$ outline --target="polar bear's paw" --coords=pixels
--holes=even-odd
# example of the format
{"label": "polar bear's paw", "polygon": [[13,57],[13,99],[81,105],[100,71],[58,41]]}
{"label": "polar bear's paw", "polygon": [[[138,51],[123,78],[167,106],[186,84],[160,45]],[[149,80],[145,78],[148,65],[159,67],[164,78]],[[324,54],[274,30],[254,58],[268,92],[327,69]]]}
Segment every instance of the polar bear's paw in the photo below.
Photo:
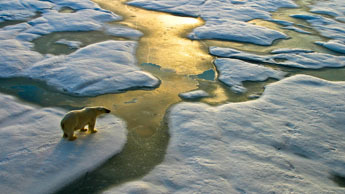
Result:
{"label": "polar bear's paw", "polygon": [[73,136],[68,138],[69,141],[73,141],[78,138],[74,135]]}
{"label": "polar bear's paw", "polygon": [[97,129],[93,129],[92,131],[91,129],[91,133],[95,133],[99,131]]}

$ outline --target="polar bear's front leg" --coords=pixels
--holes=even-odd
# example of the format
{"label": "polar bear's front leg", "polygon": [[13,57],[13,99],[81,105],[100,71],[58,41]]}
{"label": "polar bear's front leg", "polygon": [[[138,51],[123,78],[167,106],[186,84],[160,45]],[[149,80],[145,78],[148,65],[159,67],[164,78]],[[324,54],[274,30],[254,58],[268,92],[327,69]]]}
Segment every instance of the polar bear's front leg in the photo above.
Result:
{"label": "polar bear's front leg", "polygon": [[68,139],[69,141],[73,141],[77,138],[74,134],[74,131],[70,132],[66,135],[68,135]]}
{"label": "polar bear's front leg", "polygon": [[90,121],[89,125],[89,129],[91,133],[95,133],[98,131],[93,127],[95,127],[96,119],[95,119],[91,121]]}

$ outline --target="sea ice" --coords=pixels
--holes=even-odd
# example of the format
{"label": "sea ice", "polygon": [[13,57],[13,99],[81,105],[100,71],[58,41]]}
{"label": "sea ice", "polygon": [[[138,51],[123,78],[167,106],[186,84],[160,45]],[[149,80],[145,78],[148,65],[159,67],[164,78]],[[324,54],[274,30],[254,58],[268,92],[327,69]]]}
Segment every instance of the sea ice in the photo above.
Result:
{"label": "sea ice", "polygon": [[244,22],[240,21],[226,20],[220,21],[222,20],[208,20],[205,25],[197,28],[187,36],[191,39],[217,39],[234,41],[251,43],[259,45],[271,45],[274,40],[287,38],[289,37],[280,32],[263,27],[254,25]]}
{"label": "sea ice", "polygon": [[316,31],[317,30],[322,35],[328,38],[344,41],[345,41],[345,27],[343,23],[332,19],[331,18],[327,18],[320,15],[302,14],[296,14],[290,16],[295,18],[302,19],[303,19],[310,23]]}
{"label": "sea ice", "polygon": [[53,108],[42,108],[24,104],[13,97],[4,94],[0,94],[0,133],[0,189],[1,193],[52,193],[58,189],[95,168],[112,156],[121,151],[126,141],[127,132],[125,122],[112,115],[108,115],[98,118],[96,126],[100,131],[95,134],[90,134],[87,132],[77,132],[78,139],[72,142],[61,137],[63,133],[60,127],[60,122],[66,111],[61,109]]}
{"label": "sea ice", "polygon": [[6,40],[0,40],[0,60],[1,58],[0,67],[0,73],[1,71],[0,77],[2,78],[6,78],[16,76],[22,71],[37,62],[43,59],[45,57],[38,53],[31,50],[32,46],[33,47],[32,43],[26,42],[22,42],[15,39],[8,39]]}
{"label": "sea ice", "polygon": [[309,6],[311,7],[310,12],[315,13],[327,15],[335,17],[336,20],[342,21],[342,17],[343,19],[345,16],[345,8],[344,1],[342,0],[330,0],[326,1],[318,1],[314,3],[311,5]]}
{"label": "sea ice", "polygon": [[310,52],[305,50],[295,49],[286,49],[279,51],[275,51],[279,54],[265,55],[259,55],[237,50],[232,48],[210,47],[209,49],[211,54],[217,56],[221,57],[225,57],[258,62],[285,66],[301,68],[308,69],[320,69],[326,67],[345,67],[345,56],[338,56],[322,53]]}
{"label": "sea ice", "polygon": [[120,185],[109,190],[104,193],[238,193],[312,193],[316,191],[320,193],[345,193],[345,188],[337,186],[331,179],[333,175],[345,176],[345,143],[343,139],[345,132],[345,82],[330,82],[309,76],[297,75],[267,86],[263,96],[257,100],[240,103],[231,103],[215,107],[200,103],[179,103],[170,110],[169,117],[169,131],[171,136],[164,161],[153,169],[149,174],[138,180]]}
{"label": "sea ice", "polygon": [[232,90],[237,93],[242,93],[246,92],[246,88],[242,86],[242,82],[247,81],[263,81],[269,78],[282,79],[286,74],[286,73],[262,66],[251,63],[246,62],[236,59],[217,58],[214,62],[220,75],[218,79],[222,82],[231,87]]}
{"label": "sea ice", "polygon": [[36,63],[30,67],[25,69],[18,75],[44,81],[44,82],[55,87],[60,91],[79,96],[94,96],[109,93],[114,93],[135,88],[152,88],[156,87],[160,84],[160,80],[148,73],[141,71],[136,65],[135,53],[137,43],[133,41],[105,41],[82,48],[67,56],[63,55],[51,57]]}
{"label": "sea ice", "polygon": [[[73,0],[49,1],[30,1],[16,0],[13,5],[8,3],[0,2],[1,5],[11,10],[21,10],[26,9],[31,12],[38,11],[42,13],[36,17],[18,24],[10,25],[0,29],[0,57],[2,60],[0,68],[1,71],[0,78],[21,77],[27,77],[43,81],[55,87],[61,91],[74,95],[87,96],[93,96],[108,93],[115,93],[130,89],[145,88],[151,88],[156,87],[160,84],[160,80],[147,73],[142,71],[137,67],[135,58],[136,42],[128,41],[109,41],[96,44],[83,48],[69,55],[51,56],[53,55],[43,55],[37,52],[33,51],[33,43],[29,42],[45,34],[61,31],[79,31],[102,30],[110,34],[134,39],[138,39],[142,34],[140,31],[126,27],[121,27],[104,23],[107,22],[121,19],[121,17],[116,15],[109,11],[102,9],[96,4],[87,0],[77,1]],[[74,48],[79,48],[80,42],[62,39],[56,43],[66,44]],[[58,12],[63,7],[68,7],[75,10],[75,12],[69,13]]]}
{"label": "sea ice", "polygon": [[209,94],[203,90],[196,90],[192,91],[183,93],[180,93],[179,96],[184,99],[191,100],[198,99],[206,97],[210,96],[209,95]]}
{"label": "sea ice", "polygon": [[49,10],[42,14],[42,16],[32,20],[27,23],[32,26],[22,33],[29,33],[42,35],[47,34],[54,32],[69,31],[88,31],[101,30],[103,27],[103,23],[106,22],[113,21],[121,19],[121,17],[107,12],[103,12],[98,10],[88,9],[84,9],[71,13],[61,13],[55,10]]}
{"label": "sea ice", "polygon": [[115,36],[125,37],[128,38],[132,39],[137,40],[142,36],[143,36],[143,33],[141,31],[124,26],[116,25],[106,25],[105,28],[105,32],[110,35]]}
{"label": "sea ice", "polygon": [[333,51],[334,51],[345,54],[345,43],[344,41],[334,40],[329,40],[328,42],[324,42],[318,41],[314,43],[322,46]]}
{"label": "sea ice", "polygon": [[236,0],[227,1],[221,0],[197,0],[193,1],[185,0],[178,1],[172,0],[158,0],[154,1],[144,0],[134,0],[127,3],[130,5],[141,7],[148,9],[161,11],[197,17],[200,17],[206,21],[206,25],[196,28],[189,36],[190,39],[218,39],[235,41],[246,42],[262,45],[270,45],[275,39],[288,38],[285,34],[277,31],[247,23],[247,21],[255,19],[264,19],[269,20],[271,19],[270,12],[276,11],[279,7],[298,7],[294,2],[289,0],[285,1],[271,0],[259,0],[255,1],[247,0],[240,1]]}

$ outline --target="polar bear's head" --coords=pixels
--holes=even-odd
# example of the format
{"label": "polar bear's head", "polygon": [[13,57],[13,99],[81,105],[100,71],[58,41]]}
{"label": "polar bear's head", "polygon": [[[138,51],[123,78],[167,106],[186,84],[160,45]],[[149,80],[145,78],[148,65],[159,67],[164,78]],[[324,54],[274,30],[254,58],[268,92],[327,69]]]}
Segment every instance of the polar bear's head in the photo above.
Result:
{"label": "polar bear's head", "polygon": [[98,106],[96,107],[88,107],[88,109],[92,109],[92,111],[96,112],[97,116],[98,115],[105,113],[109,113],[112,111],[102,106]]}

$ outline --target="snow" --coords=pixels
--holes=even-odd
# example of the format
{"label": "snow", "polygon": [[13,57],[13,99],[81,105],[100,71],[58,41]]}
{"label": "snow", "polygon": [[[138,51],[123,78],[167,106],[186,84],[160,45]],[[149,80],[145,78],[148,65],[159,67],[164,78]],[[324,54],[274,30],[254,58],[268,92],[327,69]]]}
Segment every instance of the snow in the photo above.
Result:
{"label": "snow", "polygon": [[192,91],[183,93],[181,93],[179,95],[182,99],[193,100],[202,98],[210,96],[209,95],[209,94],[203,90],[196,90]]}
{"label": "snow", "polygon": [[287,74],[280,71],[274,70],[270,68],[246,62],[236,59],[217,58],[214,62],[220,75],[218,79],[222,82],[231,87],[232,90],[237,93],[243,93],[247,91],[242,84],[242,82],[247,81],[264,81],[269,78],[282,79]]}
{"label": "snow", "polygon": [[92,134],[80,132],[76,133],[78,137],[73,143],[61,137],[63,133],[60,127],[60,122],[63,116],[68,111],[55,108],[43,108],[25,104],[8,95],[0,94],[0,100],[1,104],[0,111],[0,128],[1,132],[0,139],[0,191],[3,193],[51,193],[98,166],[112,156],[121,151],[126,141],[127,132],[125,123],[111,114],[98,118],[96,125],[98,133]]}
{"label": "snow", "polygon": [[323,53],[311,52],[306,51],[302,49],[301,52],[296,52],[300,50],[298,48],[294,49],[285,49],[278,54],[266,55],[262,55],[254,54],[230,48],[214,47],[209,48],[211,54],[216,56],[223,57],[233,58],[243,60],[252,61],[271,64],[308,69],[319,69],[327,67],[345,67],[345,56],[337,56]]}
{"label": "snow", "polygon": [[61,13],[56,10],[50,10],[42,14],[42,16],[38,18],[32,20],[27,23],[32,26],[22,33],[27,33],[38,34],[42,35],[47,34],[54,32],[67,31],[90,31],[101,30],[103,27],[103,23],[111,21],[119,20],[122,18],[111,13],[99,11],[100,10],[87,9],[83,9],[72,13]]}
{"label": "snow", "polygon": [[345,143],[343,139],[345,132],[345,82],[331,82],[304,75],[297,75],[267,86],[263,96],[257,100],[240,103],[231,103],[215,107],[200,103],[179,103],[170,110],[169,117],[169,132],[171,136],[164,161],[153,169],[149,174],[138,180],[120,185],[109,190],[104,193],[221,193],[225,192],[230,193],[315,193],[344,193],[345,189],[335,184],[331,179],[333,173],[344,177],[345,173]]}
{"label": "snow", "polygon": [[0,70],[1,72],[0,77],[2,78],[6,78],[15,76],[22,71],[37,62],[43,59],[45,57],[38,53],[31,50],[32,46],[33,46],[32,43],[26,42],[22,42],[15,39],[9,39],[7,40],[0,40],[0,57],[1,61]]}
{"label": "snow", "polygon": [[62,55],[49,58],[36,63],[30,67],[21,72],[19,76],[29,77],[37,80],[41,80],[63,92],[80,96],[94,96],[109,93],[114,93],[136,88],[152,88],[156,87],[160,84],[160,80],[149,74],[140,70],[136,65],[135,53],[137,43],[133,41],[105,41],[82,48],[71,54],[66,56]]}
{"label": "snow", "polygon": [[341,53],[345,54],[345,43],[344,41],[334,40],[330,40],[327,42],[318,41],[314,43],[322,46],[330,50]]}
{"label": "snow", "polygon": [[157,0],[153,1],[145,0],[134,0],[127,3],[130,5],[136,6],[148,9],[168,12],[176,14],[200,17],[206,21],[205,25],[194,29],[193,31],[188,37],[192,39],[217,39],[234,41],[247,42],[260,45],[271,45],[274,40],[286,38],[288,37],[280,32],[263,27],[254,25],[246,22],[255,19],[261,19],[270,20],[271,18],[270,12],[276,11],[279,7],[288,7],[293,8],[298,6],[294,2],[289,0],[285,1],[271,0],[259,0],[255,1],[247,0],[240,1],[236,0],[227,1],[221,0],[198,0],[194,1],[184,0],[177,1],[173,0]]}

